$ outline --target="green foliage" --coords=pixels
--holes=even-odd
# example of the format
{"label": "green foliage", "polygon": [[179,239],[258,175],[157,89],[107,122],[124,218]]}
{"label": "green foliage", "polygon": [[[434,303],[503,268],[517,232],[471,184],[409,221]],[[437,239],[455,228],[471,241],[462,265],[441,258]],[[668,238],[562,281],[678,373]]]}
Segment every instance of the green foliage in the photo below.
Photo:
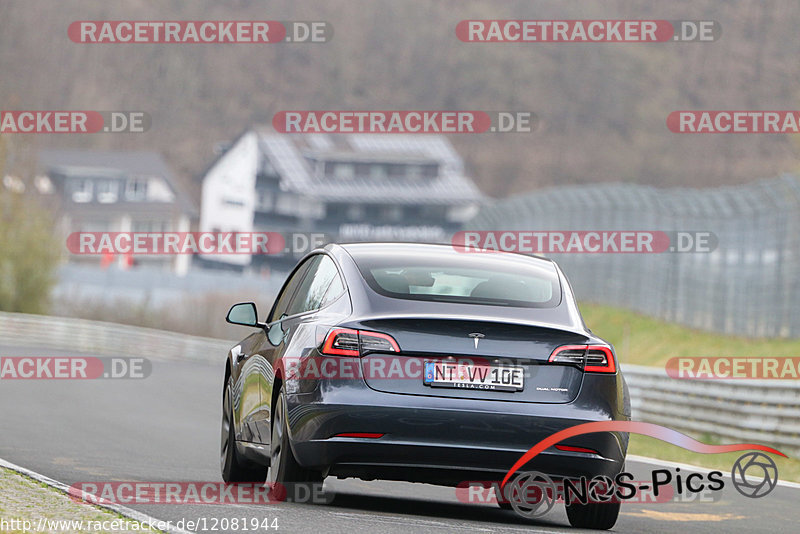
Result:
{"label": "green foliage", "polygon": [[613,344],[621,364],[634,364],[652,366],[663,366],[671,357],[795,357],[800,351],[800,339],[748,338],[725,335],[693,329],[674,323],[670,323],[634,312],[618,308],[590,303],[580,303],[580,309],[586,324],[594,333]]}
{"label": "green foliage", "polygon": [[55,270],[60,259],[59,244],[56,238],[52,219],[36,202],[21,195],[6,192],[0,194],[0,310],[4,311],[30,313],[45,313],[49,302],[50,292],[55,282]]}

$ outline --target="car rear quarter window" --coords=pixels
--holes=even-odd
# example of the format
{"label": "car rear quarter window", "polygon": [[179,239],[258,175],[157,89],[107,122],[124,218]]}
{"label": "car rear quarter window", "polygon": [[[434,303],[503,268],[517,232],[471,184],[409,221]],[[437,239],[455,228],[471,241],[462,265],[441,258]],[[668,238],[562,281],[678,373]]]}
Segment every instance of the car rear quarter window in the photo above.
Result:
{"label": "car rear quarter window", "polygon": [[302,282],[288,309],[288,315],[293,315],[319,309],[325,302],[326,295],[333,282],[338,279],[339,275],[335,263],[326,255],[319,254],[315,256],[316,260],[310,267],[308,273]]}
{"label": "car rear quarter window", "polygon": [[344,285],[338,273],[337,274],[332,281],[323,299],[322,306],[329,304],[338,298],[345,290]]}

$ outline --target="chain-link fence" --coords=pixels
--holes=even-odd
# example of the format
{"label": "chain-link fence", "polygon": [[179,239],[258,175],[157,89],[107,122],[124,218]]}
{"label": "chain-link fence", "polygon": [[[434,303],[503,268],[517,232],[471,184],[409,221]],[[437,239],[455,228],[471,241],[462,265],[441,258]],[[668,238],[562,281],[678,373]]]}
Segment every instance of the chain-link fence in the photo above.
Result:
{"label": "chain-link fence", "polygon": [[743,185],[713,189],[665,189],[629,184],[596,185],[561,187],[504,200],[484,209],[468,226],[466,230],[563,231],[710,231],[718,238],[717,248],[711,252],[615,253],[561,253],[548,255],[558,262],[570,279],[579,299],[619,306],[689,326],[723,333],[749,336],[800,337],[800,177],[785,175],[778,178]]}

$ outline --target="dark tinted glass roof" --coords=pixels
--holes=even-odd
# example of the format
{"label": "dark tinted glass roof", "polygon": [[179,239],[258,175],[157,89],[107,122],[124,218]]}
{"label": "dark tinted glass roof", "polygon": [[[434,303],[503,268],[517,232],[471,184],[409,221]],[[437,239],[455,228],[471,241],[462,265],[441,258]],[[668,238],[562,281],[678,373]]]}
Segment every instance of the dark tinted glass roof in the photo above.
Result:
{"label": "dark tinted glass roof", "polygon": [[462,249],[444,245],[398,244],[370,244],[348,245],[344,247],[353,258],[362,276],[372,290],[387,297],[411,300],[531,308],[553,308],[561,302],[561,286],[556,268],[551,261],[516,254],[467,252]]}

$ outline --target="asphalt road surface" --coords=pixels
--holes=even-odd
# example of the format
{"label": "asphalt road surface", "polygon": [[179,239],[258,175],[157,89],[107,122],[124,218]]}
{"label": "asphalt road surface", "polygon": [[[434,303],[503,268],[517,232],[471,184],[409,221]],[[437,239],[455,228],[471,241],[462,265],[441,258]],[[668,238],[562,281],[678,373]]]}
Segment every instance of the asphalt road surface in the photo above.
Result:
{"label": "asphalt road surface", "polygon": [[[220,365],[191,362],[161,361],[145,354],[153,363],[152,375],[142,380],[0,380],[0,457],[67,484],[88,481],[220,481],[218,457],[221,385],[224,355],[220,355]],[[461,532],[489,532],[506,533],[571,531],[562,506],[558,505],[541,519],[529,520],[491,504],[468,504],[458,499],[454,489],[419,484],[327,479],[324,492],[333,498],[329,504],[278,503],[253,505],[239,504],[190,505],[164,504],[125,504],[156,518],[173,521],[205,519],[205,531],[238,531],[230,526],[222,530],[220,519],[277,519],[278,532],[356,533]],[[767,496],[755,500],[739,495],[726,477],[726,486],[712,502],[625,503],[614,532],[704,533],[737,532],[797,533],[800,520],[800,489],[780,486]],[[0,346],[0,356],[36,356],[81,355],[50,350]],[[638,479],[647,480],[655,466],[628,460],[628,468]]]}

